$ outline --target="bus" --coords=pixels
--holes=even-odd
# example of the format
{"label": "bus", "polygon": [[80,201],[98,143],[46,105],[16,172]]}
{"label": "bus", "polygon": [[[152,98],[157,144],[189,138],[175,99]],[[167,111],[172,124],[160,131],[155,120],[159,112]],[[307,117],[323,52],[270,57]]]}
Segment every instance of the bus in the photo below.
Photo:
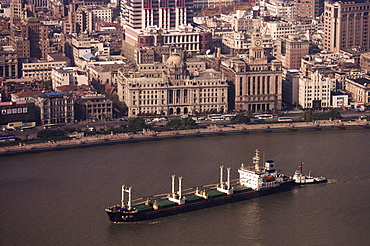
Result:
{"label": "bus", "polygon": [[279,117],[278,120],[280,122],[287,122],[292,121],[292,118],[290,117]]}
{"label": "bus", "polygon": [[21,127],[21,131],[25,131],[37,129],[36,128],[35,126],[23,126],[25,127]]}
{"label": "bus", "polygon": [[273,115],[271,114],[263,114],[261,115],[260,116],[259,114],[258,119],[272,119],[273,117]]}
{"label": "bus", "polygon": [[44,129],[59,128],[59,125],[57,124],[45,124],[44,127]]}

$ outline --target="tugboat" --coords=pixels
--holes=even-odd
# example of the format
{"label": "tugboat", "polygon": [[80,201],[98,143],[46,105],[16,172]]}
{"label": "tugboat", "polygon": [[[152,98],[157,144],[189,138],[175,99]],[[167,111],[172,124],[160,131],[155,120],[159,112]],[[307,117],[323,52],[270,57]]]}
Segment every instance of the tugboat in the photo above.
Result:
{"label": "tugboat", "polygon": [[309,175],[307,175],[303,174],[303,162],[301,162],[300,165],[300,171],[296,170],[294,176],[293,175],[293,180],[294,180],[296,184],[305,184],[320,183],[327,182],[327,180],[326,178],[322,176],[318,177],[314,177],[310,176],[310,172]]}
{"label": "tugboat", "polygon": [[[274,161],[270,160],[266,161],[264,167],[260,167],[260,152],[256,149],[256,154],[253,158],[253,166],[245,167],[243,163],[238,171],[239,177],[236,183],[231,184],[230,175],[231,168],[227,168],[227,178],[226,183],[223,177],[223,166],[220,167],[220,183],[211,185],[206,185],[191,189],[183,190],[182,185],[182,177],[178,177],[178,190],[175,192],[175,175],[172,175],[172,192],[166,196],[162,195],[154,195],[150,198],[141,198],[133,201],[131,196],[133,188],[122,185],[122,194],[121,204],[106,208],[105,210],[111,221],[117,223],[149,220],[182,213],[219,205],[255,198],[289,190],[295,186],[295,182],[292,178],[276,172]],[[128,198],[127,203],[125,197],[128,192]]]}

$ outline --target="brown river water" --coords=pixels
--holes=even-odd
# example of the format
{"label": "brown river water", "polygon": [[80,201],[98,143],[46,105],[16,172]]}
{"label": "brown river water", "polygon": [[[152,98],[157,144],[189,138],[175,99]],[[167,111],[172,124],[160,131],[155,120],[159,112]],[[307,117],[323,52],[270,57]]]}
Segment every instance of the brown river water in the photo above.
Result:
{"label": "brown river water", "polygon": [[[202,137],[122,144],[21,155],[0,158],[0,245],[293,245],[368,245],[370,237],[370,130],[336,130],[330,131],[286,132]],[[112,224],[103,209],[120,202],[121,184],[133,186],[134,198],[171,191],[171,175],[183,176],[183,187],[194,187],[219,182],[219,165],[232,168],[232,178],[237,179],[237,170],[241,163],[251,164],[254,151],[258,148],[265,159],[274,159],[276,168],[288,175],[293,175],[300,162],[304,162],[304,171],[314,176],[327,176],[329,183],[305,186],[287,192],[149,221],[127,224]]]}

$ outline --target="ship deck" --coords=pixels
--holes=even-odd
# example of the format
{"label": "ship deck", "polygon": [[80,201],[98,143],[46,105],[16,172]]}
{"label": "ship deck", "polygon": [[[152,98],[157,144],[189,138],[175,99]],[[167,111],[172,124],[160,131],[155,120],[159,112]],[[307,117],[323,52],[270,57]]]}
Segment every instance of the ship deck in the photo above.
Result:
{"label": "ship deck", "polygon": [[[167,208],[172,207],[177,205],[177,203],[171,201],[166,198],[163,198],[156,201],[159,208]],[[145,212],[152,211],[154,210],[152,206],[154,202],[155,201],[151,201],[149,206],[145,205],[145,203],[141,203],[133,206],[138,212]],[[205,198],[196,195],[192,193],[184,195],[186,199],[186,204],[189,204],[205,200]],[[224,196],[226,196],[226,194],[215,189],[211,189],[206,191],[207,196],[208,194],[208,199],[216,198]],[[251,188],[240,185],[237,185],[233,186],[235,194],[249,191],[253,191],[252,190]]]}

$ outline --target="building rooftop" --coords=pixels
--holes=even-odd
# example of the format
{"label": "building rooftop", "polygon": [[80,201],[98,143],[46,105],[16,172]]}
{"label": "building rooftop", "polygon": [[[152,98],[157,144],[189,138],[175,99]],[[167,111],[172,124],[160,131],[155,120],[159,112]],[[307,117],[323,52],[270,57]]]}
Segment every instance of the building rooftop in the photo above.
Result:
{"label": "building rooftop", "polygon": [[370,80],[366,78],[356,78],[358,79],[354,79],[353,81],[359,84],[366,86],[366,85],[370,85]]}

